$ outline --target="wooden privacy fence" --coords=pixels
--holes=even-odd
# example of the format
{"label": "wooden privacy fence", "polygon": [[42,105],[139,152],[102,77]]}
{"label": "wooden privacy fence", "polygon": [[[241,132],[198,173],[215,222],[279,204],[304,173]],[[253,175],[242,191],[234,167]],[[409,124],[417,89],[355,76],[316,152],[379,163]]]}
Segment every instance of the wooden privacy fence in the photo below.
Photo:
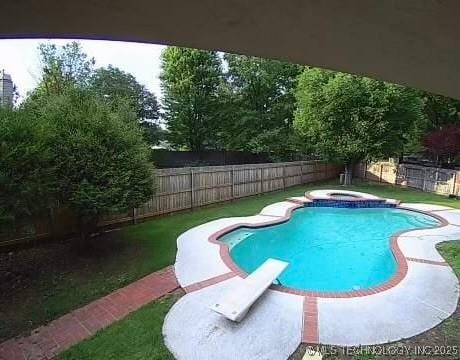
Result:
{"label": "wooden privacy fence", "polygon": [[[256,164],[180,168],[168,169],[160,169],[156,171],[157,182],[156,187],[156,194],[147,202],[123,220],[134,220],[182,210],[194,208],[210,204],[282,189],[292,186],[338,177],[339,168],[335,165],[320,161],[295,162]],[[101,225],[111,224],[112,219],[105,219]]]}
{"label": "wooden privacy fence", "polygon": [[372,163],[361,163],[355,170],[355,175],[367,180],[388,183],[415,188],[427,192],[431,192],[444,195],[451,195],[460,196],[460,170],[456,170],[433,167],[426,167],[418,165],[408,164],[397,164],[389,162],[376,162]]}
{"label": "wooden privacy fence", "polygon": [[[182,210],[194,208],[210,204],[282,189],[293,186],[337,177],[340,169],[335,165],[320,161],[301,161],[297,162],[255,164],[163,169],[156,170],[156,191],[154,196],[142,206],[122,214],[118,213],[104,217],[99,224],[103,226],[136,221],[141,219]],[[36,219],[20,226],[15,235],[0,240],[0,244],[9,244],[32,239],[54,236],[65,236],[76,232],[77,228],[76,219],[68,209],[59,208],[40,219]]]}

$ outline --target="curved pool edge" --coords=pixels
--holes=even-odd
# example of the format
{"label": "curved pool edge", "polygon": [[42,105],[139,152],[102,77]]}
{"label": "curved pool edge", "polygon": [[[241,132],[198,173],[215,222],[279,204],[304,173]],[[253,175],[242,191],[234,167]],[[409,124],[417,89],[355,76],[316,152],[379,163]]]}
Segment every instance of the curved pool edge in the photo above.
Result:
{"label": "curved pool edge", "polygon": [[[407,273],[408,265],[407,261],[423,261],[423,259],[415,259],[410,257],[406,257],[398,244],[400,236],[406,235],[416,230],[425,230],[445,227],[450,224],[447,220],[441,216],[427,211],[419,210],[403,206],[397,205],[394,207],[398,209],[420,213],[434,218],[440,222],[439,226],[434,226],[400,231],[394,234],[390,238],[390,247],[396,262],[397,268],[395,274],[389,279],[383,283],[377,286],[365,289],[335,292],[325,292],[302,290],[275,284],[271,285],[271,289],[296,295],[324,298],[345,298],[369,296],[388,290],[397,285],[403,280]],[[285,211],[284,215],[269,221],[257,223],[249,223],[243,222],[230,225],[217,231],[208,237],[208,241],[219,246],[220,248],[219,252],[222,260],[232,273],[243,278],[247,277],[248,273],[243,270],[235,263],[231,257],[229,247],[218,239],[230,232],[244,227],[251,228],[260,228],[267,227],[284,223],[290,220],[293,212],[298,209],[302,208],[306,205],[296,201],[292,201],[293,205]],[[385,200],[382,197],[378,200]],[[449,266],[446,262],[443,265]],[[363,201],[364,197],[358,201]]]}
{"label": "curved pool edge", "polygon": [[[208,241],[214,244],[217,244],[220,248],[219,252],[222,260],[225,264],[234,274],[239,276],[243,278],[247,278],[248,274],[240,268],[233,260],[230,255],[230,250],[228,246],[218,239],[229,232],[245,227],[254,228],[261,228],[281,224],[286,222],[290,220],[292,212],[303,207],[305,205],[298,204],[294,204],[286,209],[284,215],[268,221],[256,223],[249,223],[245,222],[233,224],[226,227],[214,233],[208,237]],[[262,213],[263,209],[259,214],[260,215]]]}
{"label": "curved pool edge", "polygon": [[[460,239],[460,211],[452,208],[441,208],[435,205],[402,203],[398,208],[421,213],[435,218],[441,223],[434,227],[405,230],[391,236],[392,252],[399,257],[400,272],[387,282],[368,293],[361,290],[338,294],[299,291],[274,285],[268,290],[263,302],[289,307],[290,298],[296,302],[296,315],[285,319],[286,323],[296,323],[301,319],[302,327],[298,336],[298,343],[317,343],[347,346],[381,344],[408,338],[427,331],[451,316],[457,307],[460,290],[458,279],[450,265],[446,263],[435,247],[437,243]],[[181,328],[180,336],[194,335],[203,329],[190,320],[186,312],[198,312],[202,315],[201,326],[210,328],[226,326],[221,318],[212,316],[208,307],[202,304],[215,300],[209,299],[211,289],[217,289],[213,293],[219,293],[224,289],[238,284],[247,275],[232,260],[227,246],[218,240],[221,235],[240,227],[264,227],[289,221],[293,211],[311,201],[303,196],[265,206],[258,215],[244,217],[219,219],[193,228],[178,237],[178,250],[175,267],[179,283],[186,292],[185,298],[190,299],[189,305],[175,305],[171,310],[176,315],[162,328],[165,335],[171,334],[171,327]],[[214,338],[218,343],[240,337],[248,325],[256,331],[264,324],[254,322],[264,306],[260,304],[254,307],[239,328],[231,327],[232,331],[221,338]],[[245,349],[245,354],[255,348],[265,352],[282,345],[273,338],[272,344],[260,340]],[[177,342],[172,341],[167,347],[173,350],[179,350],[181,342],[178,337]],[[198,273],[196,277],[184,276],[189,273]],[[212,338],[215,334],[206,334]]]}

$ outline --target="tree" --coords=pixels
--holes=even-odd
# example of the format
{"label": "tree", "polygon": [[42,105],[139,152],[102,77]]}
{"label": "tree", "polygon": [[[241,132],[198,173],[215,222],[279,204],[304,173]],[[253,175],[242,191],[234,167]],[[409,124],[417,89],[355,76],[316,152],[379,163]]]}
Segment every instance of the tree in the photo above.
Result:
{"label": "tree", "polygon": [[447,125],[441,129],[433,131],[426,135],[423,141],[423,144],[428,151],[436,156],[438,162],[444,160],[445,160],[449,163],[454,160],[456,156],[460,155],[460,125]]}
{"label": "tree", "polygon": [[24,218],[32,217],[44,208],[48,206],[51,201],[52,185],[51,175],[53,170],[50,166],[51,152],[45,141],[50,132],[49,127],[33,118],[22,108],[16,110],[0,108],[0,230],[10,228],[14,220],[19,222]]}
{"label": "tree", "polygon": [[218,89],[222,79],[221,62],[216,52],[174,47],[169,47],[162,52],[162,71],[161,75],[163,95],[164,115],[168,130],[169,141],[177,148],[183,148],[195,151],[216,147],[216,133],[219,126],[219,119],[217,115],[218,105]]}
{"label": "tree", "polygon": [[81,243],[84,247],[101,216],[113,212],[135,207],[146,201],[153,191],[152,182],[153,170],[149,160],[149,150],[142,138],[135,114],[127,106],[114,109],[107,103],[101,101],[91,92],[79,89],[70,89],[60,95],[41,97],[38,103],[28,103],[29,113],[35,115],[40,122],[51,129],[48,133],[46,145],[52,155],[48,166],[52,171],[52,179],[53,197],[74,211],[79,218]]}
{"label": "tree", "polygon": [[424,148],[425,137],[434,131],[442,129],[452,124],[460,124],[460,101],[442,96],[422,91],[418,91],[423,101],[423,112],[424,116],[415,124],[415,130],[413,136],[405,147],[405,152],[414,153],[422,152]]}
{"label": "tree", "polygon": [[94,58],[89,58],[83,51],[80,44],[74,41],[57,48],[56,44],[44,43],[40,44],[38,48],[40,55],[42,70],[42,78],[35,92],[50,94],[61,94],[70,86],[86,87],[89,79],[92,73],[95,62]]}
{"label": "tree", "polygon": [[140,84],[133,75],[123,71],[110,65],[106,68],[100,68],[95,70],[89,82],[89,88],[103,99],[110,102],[114,107],[118,107],[121,102],[126,102],[133,109],[144,132],[144,137],[149,144],[154,145],[158,144],[163,137],[163,132],[158,123],[159,117],[159,108],[157,100],[154,94],[148,91],[145,86]]}
{"label": "tree", "polygon": [[406,141],[411,135],[414,125],[422,116],[423,104],[416,91],[399,86],[385,83],[367,78],[313,68],[309,68],[304,71],[300,77],[296,95],[297,101],[297,109],[295,115],[295,126],[302,136],[315,147],[317,153],[329,160],[343,163],[346,167],[346,183],[351,182],[352,169],[355,163],[361,160],[394,155],[401,151]]}
{"label": "tree", "polygon": [[111,102],[117,103],[118,101],[127,100],[128,104],[132,107],[140,121],[145,121],[149,120],[154,121],[159,119],[159,110],[157,101],[154,94],[148,91],[144,86],[140,84],[132,74],[123,71],[116,67],[110,65],[106,68],[99,68],[95,70],[90,80],[89,88],[99,95],[107,99]]}
{"label": "tree", "polygon": [[295,103],[295,98],[294,94],[298,76],[302,67],[297,65],[279,61],[241,55],[225,54],[224,58],[228,65],[227,80],[229,89],[226,93],[231,107],[222,106],[223,111],[227,110],[226,116],[221,117],[226,120],[224,123],[227,148],[257,152],[271,152],[277,154],[288,152],[298,148],[292,126]]}
{"label": "tree", "polygon": [[458,100],[438,95],[424,92],[422,94],[424,102],[424,113],[428,123],[427,126],[428,131],[440,129],[447,125],[454,124],[460,124],[460,100]]}

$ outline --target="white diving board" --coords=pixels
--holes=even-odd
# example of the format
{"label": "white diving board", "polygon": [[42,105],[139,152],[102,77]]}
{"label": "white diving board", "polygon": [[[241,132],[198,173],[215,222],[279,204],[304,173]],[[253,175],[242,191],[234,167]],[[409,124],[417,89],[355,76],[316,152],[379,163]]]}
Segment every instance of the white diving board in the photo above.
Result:
{"label": "white diving board", "polygon": [[228,292],[224,294],[220,301],[211,306],[212,310],[220,314],[233,321],[240,322],[255,302],[280,275],[285,270],[289,263],[271,258],[268,259],[258,268],[240,283],[236,287],[232,287]]}

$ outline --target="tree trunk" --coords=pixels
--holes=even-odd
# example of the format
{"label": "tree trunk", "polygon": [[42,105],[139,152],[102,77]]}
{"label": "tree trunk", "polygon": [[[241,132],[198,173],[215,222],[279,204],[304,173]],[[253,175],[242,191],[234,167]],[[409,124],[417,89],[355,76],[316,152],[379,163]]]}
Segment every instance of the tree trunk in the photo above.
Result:
{"label": "tree trunk", "polygon": [[352,184],[352,180],[353,174],[354,163],[349,163],[345,165],[344,184],[345,185],[347,186]]}
{"label": "tree trunk", "polygon": [[83,215],[79,219],[79,236],[76,240],[75,246],[78,253],[84,254],[90,252],[91,247],[91,243],[90,238],[96,229],[99,218],[97,215],[92,217]]}

